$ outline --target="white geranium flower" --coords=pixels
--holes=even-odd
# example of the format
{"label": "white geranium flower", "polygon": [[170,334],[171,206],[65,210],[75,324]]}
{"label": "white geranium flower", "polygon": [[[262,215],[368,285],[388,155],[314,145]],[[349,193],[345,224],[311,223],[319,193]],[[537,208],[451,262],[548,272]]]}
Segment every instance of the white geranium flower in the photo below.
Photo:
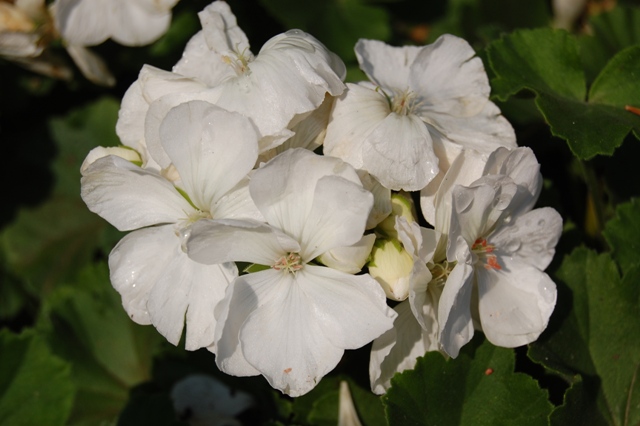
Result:
{"label": "white geranium flower", "polygon": [[236,113],[231,113],[204,102],[190,102],[177,107],[168,114],[161,127],[163,150],[170,158],[176,179],[170,180],[155,170],[142,168],[119,156],[98,154],[96,159],[84,168],[82,182],[82,196],[90,210],[100,215],[121,231],[135,230],[120,241],[109,256],[112,284],[121,295],[125,309],[133,320],[141,324],[153,324],[173,345],[179,342],[185,320],[187,324],[186,349],[193,350],[213,344],[215,325],[214,308],[223,297],[228,284],[238,273],[234,264],[201,265],[188,258],[183,249],[183,243],[193,223],[203,218],[261,218],[249,196],[247,175],[257,159],[257,133],[249,120]]}
{"label": "white geranium flower", "polygon": [[[216,104],[230,111],[240,112],[251,119],[260,132],[260,152],[265,153],[295,135],[291,129],[323,104],[326,95],[340,95],[345,87],[342,82],[345,72],[344,64],[318,41],[308,34],[295,30],[276,36],[266,43],[256,57],[250,52],[247,38],[239,27],[227,3],[220,1],[208,5],[199,15],[203,29],[190,40],[181,59],[169,73],[147,65],[141,71],[138,79],[129,89],[124,97],[117,125],[117,133],[127,146],[159,146],[158,124],[171,108],[190,100],[202,100]],[[169,161],[160,149],[153,153],[161,168]],[[324,109],[314,116],[324,122]],[[313,119],[304,124],[304,130],[314,126]],[[323,138],[325,133],[316,130],[316,136]],[[315,142],[315,135],[312,141],[303,141],[311,145]],[[145,131],[145,126],[157,131]],[[325,106],[331,106],[328,100]]]}
{"label": "white geranium flower", "polygon": [[367,275],[354,276],[334,269],[313,264],[316,257],[334,248],[352,245],[361,239],[373,200],[372,194],[362,188],[358,175],[352,167],[338,159],[318,156],[304,149],[293,149],[282,153],[254,173],[250,185],[251,195],[267,223],[232,220],[219,222],[201,221],[195,224],[187,244],[189,255],[200,262],[213,263],[235,260],[264,265],[267,269],[238,277],[228,289],[220,310],[216,332],[217,364],[222,371],[239,376],[264,375],[272,386],[292,396],[299,396],[311,390],[321,378],[336,366],[345,350],[361,347],[390,328],[395,314],[386,305],[384,293],[376,281]]}
{"label": "white geranium flower", "polygon": [[[556,286],[544,270],[552,260],[555,248],[562,231],[562,220],[559,214],[552,208],[526,209],[530,199],[519,197],[518,186],[511,178],[501,175],[489,175],[478,180],[469,187],[457,186],[452,191],[451,225],[447,258],[449,262],[458,262],[456,268],[462,265],[464,273],[457,276],[451,274],[448,278],[439,301],[438,314],[440,342],[445,351],[453,357],[457,356],[460,348],[470,340],[473,335],[472,312],[477,310],[480,328],[494,345],[505,347],[517,347],[532,342],[545,330],[556,301]],[[471,295],[477,291],[477,302]]]}
{"label": "white geranium flower", "polygon": [[355,47],[360,66],[373,83],[348,84],[348,90],[336,101],[324,145],[326,154],[341,158],[357,168],[366,170],[373,175],[385,186],[391,189],[413,191],[422,189],[441,172],[445,173],[448,165],[463,148],[471,148],[488,154],[499,146],[515,147],[515,136],[512,128],[496,106],[488,99],[490,87],[481,61],[465,40],[450,35],[443,35],[432,45],[421,47],[410,46],[392,47],[375,40],[360,40]]}
{"label": "white geranium flower", "polygon": [[120,44],[128,46],[140,46],[152,43],[167,31],[171,20],[171,10],[178,0],[56,0],[54,4],[55,10],[55,24],[62,36],[69,44],[77,46],[92,46],[100,44],[110,38]]}

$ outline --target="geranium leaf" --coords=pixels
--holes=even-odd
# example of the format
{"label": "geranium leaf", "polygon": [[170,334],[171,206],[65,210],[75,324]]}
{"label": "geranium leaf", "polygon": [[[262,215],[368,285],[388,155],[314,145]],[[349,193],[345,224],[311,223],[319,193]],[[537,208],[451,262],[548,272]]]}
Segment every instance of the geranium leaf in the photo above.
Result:
{"label": "geranium leaf", "polygon": [[0,333],[0,425],[65,425],[71,410],[75,389],[70,377],[71,365],[53,355],[42,336],[32,330],[16,335],[3,329]]}
{"label": "geranium leaf", "polygon": [[131,388],[147,380],[150,376],[152,357],[162,339],[152,326],[144,327],[132,322],[122,307],[120,297],[110,285],[108,267],[104,264],[88,265],[81,270],[73,283],[58,288],[46,301],[39,323],[43,330],[47,331],[52,348],[61,357],[73,363],[73,379],[79,389],[70,424],[95,424],[101,421],[114,419],[127,402]]}
{"label": "geranium leaf", "polygon": [[494,92],[499,99],[504,100],[524,89],[530,90],[536,94],[536,103],[554,135],[565,139],[574,154],[580,158],[587,159],[599,154],[611,155],[630,131],[640,135],[640,117],[624,109],[626,105],[633,106],[640,96],[640,79],[633,76],[640,67],[640,46],[631,47],[617,54],[599,75],[587,95],[586,81],[578,51],[578,44],[575,38],[564,31],[547,29],[517,31],[491,44],[488,49],[489,62],[497,77],[492,80]]}
{"label": "geranium leaf", "polygon": [[13,222],[0,233],[0,241],[6,254],[7,265],[17,275],[31,284],[31,291],[34,295],[47,294],[55,284],[71,277],[72,273],[90,260],[98,247],[114,245],[115,240],[103,245],[106,234],[118,238],[114,233],[105,233],[110,225],[96,215],[89,212],[80,197],[80,167],[87,153],[97,145],[110,146],[117,144],[118,140],[114,130],[117,117],[118,104],[114,99],[106,98],[72,112],[64,117],[55,118],[50,121],[50,130],[58,151],[52,166],[56,183],[49,199],[35,207],[21,209]]}
{"label": "geranium leaf", "polygon": [[619,264],[624,273],[635,266],[640,266],[640,199],[633,199],[631,202],[619,205],[616,210],[616,217],[608,221],[603,232],[606,239],[612,249],[612,254]]}
{"label": "geranium leaf", "polygon": [[606,426],[607,423],[597,409],[597,405],[594,396],[585,388],[584,383],[579,379],[577,379],[565,393],[564,402],[561,406],[555,408],[550,417],[550,426],[562,426],[572,424],[579,425]]}
{"label": "geranium leaf", "polygon": [[540,389],[534,379],[524,374],[514,372],[515,355],[513,350],[495,347],[486,340],[480,345],[481,337],[475,337],[473,341],[464,347],[457,359],[445,360],[441,353],[429,352],[423,357],[418,359],[415,369],[398,374],[391,380],[392,386],[383,398],[383,402],[386,406],[387,417],[390,425],[545,425],[552,406],[548,401],[546,391]]}
{"label": "geranium leaf", "polygon": [[[640,366],[640,320],[638,316],[640,295],[640,268],[636,266],[629,268],[622,277],[609,254],[598,254],[585,248],[578,248],[565,258],[557,275],[570,289],[571,293],[559,292],[559,309],[566,316],[556,321],[530,349],[531,358],[553,369],[582,375],[587,399],[596,400],[598,409],[608,423],[617,425],[636,424],[640,421],[640,383],[637,379]],[[574,310],[568,311],[565,305],[572,305]]]}

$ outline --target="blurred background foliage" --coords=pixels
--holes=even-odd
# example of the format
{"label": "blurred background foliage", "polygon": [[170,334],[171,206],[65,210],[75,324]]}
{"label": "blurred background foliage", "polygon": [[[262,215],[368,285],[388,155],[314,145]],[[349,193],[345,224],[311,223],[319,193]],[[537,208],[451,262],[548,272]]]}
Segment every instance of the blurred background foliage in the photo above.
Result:
{"label": "blurred background foliage", "polygon": [[368,391],[368,347],[346,353],[342,361],[312,392],[295,400],[281,396],[260,377],[239,379],[216,371],[213,355],[203,350],[188,353],[167,343],[151,326],[141,327],[129,320],[108,280],[108,252],[123,235],[86,208],[79,196],[81,162],[92,147],[118,145],[115,127],[120,100],[144,63],[171,70],[190,37],[201,28],[196,14],[210,2],[206,0],[183,0],[175,7],[171,29],[158,41],[147,47],[127,48],[108,41],[95,49],[105,60],[118,82],[112,89],[92,85],[77,72],[69,82],[34,74],[0,57],[0,170],[4,196],[0,209],[0,425],[97,425],[186,425],[171,408],[170,390],[177,381],[195,372],[215,376],[233,388],[251,393],[257,404],[239,417],[246,424],[336,424],[339,380],[347,380],[363,425],[591,424],[640,425],[640,316],[640,216],[638,159],[640,155],[640,117],[625,107],[640,107],[640,4],[633,0],[589,0],[569,31],[552,30],[552,6],[548,0],[331,0],[311,2],[288,0],[228,0],[255,52],[272,36],[294,27],[308,31],[341,56],[347,65],[349,82],[362,80],[352,47],[359,38],[379,39],[395,45],[430,43],[446,32],[467,39],[483,60],[491,80],[494,99],[515,128],[519,144],[534,149],[546,183],[538,205],[555,207],[565,219],[565,232],[548,272],[558,284],[558,304],[548,329],[535,344],[514,350],[495,348],[478,335],[454,361],[432,352],[419,360],[416,370],[398,374],[389,393],[380,399]]}

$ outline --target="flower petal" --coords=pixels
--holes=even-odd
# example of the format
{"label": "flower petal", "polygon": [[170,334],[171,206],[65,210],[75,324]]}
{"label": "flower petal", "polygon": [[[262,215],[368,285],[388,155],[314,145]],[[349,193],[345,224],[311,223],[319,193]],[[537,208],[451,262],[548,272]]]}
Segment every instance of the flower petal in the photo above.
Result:
{"label": "flower petal", "polygon": [[[396,373],[414,368],[417,358],[424,355],[427,351],[438,350],[437,329],[430,333],[424,331],[413,315],[408,300],[397,305],[394,309],[398,315],[394,321],[394,327],[373,341],[371,352],[369,371],[371,387],[372,391],[377,394],[384,394],[391,385],[390,380]],[[432,323],[436,324],[435,316]]]}
{"label": "flower petal", "polygon": [[[312,209],[317,183],[324,176],[339,176],[360,186],[360,181],[354,169],[346,163],[336,158],[319,156],[307,150],[299,148],[283,152],[259,169],[255,171],[250,183],[250,193],[256,205],[268,223],[279,229],[285,231],[300,243],[310,210]],[[353,243],[361,237],[361,232],[358,238],[348,243]],[[327,247],[325,251],[334,247]]]}
{"label": "flower petal", "polygon": [[356,349],[368,343],[392,327],[392,322],[396,315],[387,305],[384,293],[377,282],[368,275],[352,275],[328,268],[310,265],[306,265],[296,276],[296,282],[305,294],[313,308],[315,318],[327,339],[335,346],[344,349]]}
{"label": "flower petal", "polygon": [[74,0],[59,0],[55,2],[55,11],[54,15],[56,27],[64,39],[68,41],[70,44],[82,46],[90,46],[100,44],[110,37],[111,33],[111,20],[109,17],[109,0],[90,1]]}
{"label": "flower petal", "polygon": [[445,284],[444,289],[440,298],[438,308],[438,316],[440,343],[444,351],[454,359],[458,356],[460,348],[470,341],[473,336],[474,330],[471,315],[471,300],[473,285],[473,267],[465,262],[459,262],[454,268],[450,274]]}
{"label": "flower petal", "polygon": [[230,190],[245,178],[257,160],[258,152],[258,134],[248,119],[240,114],[228,112],[214,105],[201,101],[191,101],[173,108],[167,115],[160,127],[160,137],[163,148],[180,174],[182,184],[195,206],[206,212]]}
{"label": "flower petal", "polygon": [[181,248],[181,239],[175,234],[173,225],[165,225],[136,231],[124,237],[112,251],[109,258],[110,276],[113,286],[121,294],[124,308],[133,320],[142,324],[152,323],[169,342],[175,345],[179,343],[185,319],[187,324],[186,349],[193,350],[213,344],[216,321],[214,317],[214,308],[223,299],[227,285],[238,275],[234,264],[218,265],[203,265],[190,260]]}
{"label": "flower petal", "polygon": [[377,92],[372,85],[347,83],[347,90],[335,101],[324,142],[324,154],[340,158],[360,170],[363,166],[364,142],[370,133],[389,115],[390,111],[388,102],[382,93]]}
{"label": "flower petal", "polygon": [[394,47],[377,40],[360,39],[356,44],[354,49],[361,68],[370,79],[378,85],[387,90],[392,89],[403,90],[408,87],[411,66],[423,47],[411,46]]}
{"label": "flower petal", "polygon": [[371,253],[372,248],[376,238],[375,234],[371,234],[362,236],[361,240],[354,244],[349,246],[335,248],[328,251],[319,256],[318,260],[328,267],[350,274],[355,274],[361,271]]}
{"label": "flower petal", "polygon": [[556,210],[547,207],[533,210],[519,216],[509,225],[498,228],[491,236],[491,244],[495,245],[500,262],[504,257],[513,258],[532,265],[541,270],[545,269],[551,261],[555,253],[555,248],[562,233],[562,218]]}
{"label": "flower petal", "polygon": [[[334,248],[348,246],[354,244],[360,240],[364,233],[366,222],[373,204],[373,195],[361,187],[359,182],[355,183],[339,176],[324,176],[318,180],[313,196],[312,206],[306,219],[299,239],[302,249],[301,255],[305,261],[309,261],[325,252]],[[289,227],[282,227],[283,230],[288,231]]]}
{"label": "flower petal", "polygon": [[229,51],[246,52],[249,48],[249,42],[243,31],[238,27],[236,19],[227,3],[219,0],[210,4],[198,14],[203,30],[199,32],[190,39],[180,60],[173,68],[174,72],[197,79],[212,87],[217,85],[236,75],[235,70],[222,60],[222,55]]}
{"label": "flower petal", "polygon": [[557,294],[555,283],[550,279],[548,275],[531,265],[524,263],[518,259],[505,257],[500,259],[504,264],[501,270],[477,268],[477,276],[479,300],[479,313],[483,331],[489,341],[498,346],[507,347],[517,347],[534,341],[545,329],[555,305]]}
{"label": "flower petal", "polygon": [[154,171],[143,169],[120,157],[111,155],[97,160],[85,171],[81,181],[81,196],[91,211],[100,215],[121,231],[131,230],[147,226],[165,223],[173,223],[185,218],[195,210],[179,193],[171,183]]}
{"label": "flower petal", "polygon": [[[119,4],[115,7],[110,8],[109,12],[110,28],[111,38],[118,43],[127,46],[143,46],[151,43],[155,41],[167,31],[171,22],[171,12],[170,10],[173,5],[165,5],[164,9],[156,7],[152,9],[145,7],[144,3],[128,0],[118,2]],[[155,2],[157,6],[160,2]]]}
{"label": "flower petal", "polygon": [[189,257],[202,264],[213,264],[234,261],[250,262],[262,265],[273,266],[278,259],[289,252],[300,252],[300,246],[295,240],[270,226],[261,222],[245,220],[222,219],[224,220],[200,220],[191,227],[190,236],[187,242],[187,250]]}
{"label": "flower petal", "polygon": [[490,90],[488,79],[481,58],[475,57],[475,52],[464,39],[452,35],[446,34],[441,36],[432,44],[424,47],[416,57],[412,65],[409,80],[412,89],[428,102],[428,111],[459,117],[469,117],[479,113],[488,101]]}
{"label": "flower petal", "polygon": [[380,123],[366,139],[363,146],[363,168],[377,178],[383,186],[393,190],[399,190],[414,191],[423,189],[438,173],[438,159],[435,155],[430,135],[425,125],[418,117],[411,115],[407,116],[391,113]]}

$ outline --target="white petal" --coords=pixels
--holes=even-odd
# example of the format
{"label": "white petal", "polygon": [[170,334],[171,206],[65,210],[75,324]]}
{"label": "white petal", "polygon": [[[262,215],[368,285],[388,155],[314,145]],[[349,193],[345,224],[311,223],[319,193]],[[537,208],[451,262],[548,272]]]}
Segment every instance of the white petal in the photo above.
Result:
{"label": "white petal", "polygon": [[280,275],[279,281],[267,280],[258,283],[254,281],[252,287],[259,303],[259,307],[251,313],[244,323],[240,332],[240,340],[243,355],[250,364],[262,373],[272,386],[293,397],[302,395],[313,389],[320,379],[335,367],[343,355],[344,349],[334,346],[323,333],[312,302],[300,286],[300,282],[290,274],[283,274],[276,271],[264,271],[258,274]]}
{"label": "white petal", "polygon": [[350,275],[328,268],[310,265],[305,265],[304,269],[296,275],[296,281],[313,306],[315,318],[327,339],[334,345],[343,349],[356,349],[368,343],[392,327],[392,322],[396,315],[387,305],[384,293],[376,281],[367,275]]}
{"label": "white petal", "polygon": [[187,242],[187,251],[190,257],[198,262],[205,264],[213,264],[234,261],[250,262],[262,265],[272,266],[284,255],[290,252],[300,252],[300,247],[297,242],[288,236],[266,224],[254,221],[225,219],[221,220],[201,220],[195,223],[191,228],[190,236]]}
{"label": "white petal", "polygon": [[363,146],[363,168],[379,180],[383,186],[395,190],[414,191],[423,189],[438,173],[438,160],[434,153],[431,138],[427,129],[420,119],[412,115],[407,116],[391,113],[380,123],[366,139]]}
{"label": "white petal", "polygon": [[109,258],[110,276],[113,286],[122,296],[125,309],[134,321],[144,324],[152,323],[167,340],[176,346],[179,342],[185,320],[187,325],[186,349],[193,350],[212,344],[214,340],[215,325],[214,308],[223,298],[227,285],[237,274],[237,270],[233,264],[207,266],[191,261],[181,249],[181,239],[176,235],[172,225],[137,230],[123,238],[112,251]]}
{"label": "white petal", "polygon": [[553,258],[557,244],[562,232],[562,218],[556,210],[547,207],[533,210],[523,215],[519,216],[507,226],[503,226],[497,229],[490,237],[491,244],[495,245],[500,262],[503,257],[514,258],[534,266],[543,271],[549,264]]}
{"label": "white petal", "polygon": [[111,25],[111,20],[109,14],[109,4],[110,0],[86,1],[78,0],[56,0],[55,23],[58,30],[64,39],[74,45],[85,46],[90,46],[100,44],[110,37]]}
{"label": "white petal", "polygon": [[150,10],[138,2],[128,0],[120,1],[118,5],[113,5],[110,11],[110,34],[112,39],[118,43],[127,46],[141,46],[149,44],[155,41],[166,32],[169,27],[171,20],[171,13],[169,9],[160,9]]}
{"label": "white petal", "polygon": [[477,268],[477,276],[479,299],[479,313],[483,331],[489,341],[498,346],[509,347],[517,347],[534,341],[546,328],[550,316],[554,308],[557,296],[555,283],[545,273],[532,266],[515,259],[501,258],[504,264],[501,270]]}
{"label": "white petal", "polygon": [[532,150],[527,147],[521,147],[511,150],[502,147],[495,150],[489,157],[485,169],[484,174],[500,174],[508,176],[519,186],[517,197],[521,206],[519,210],[521,212],[529,211],[533,207],[537,200],[542,188],[543,180],[539,170],[540,166]]}
{"label": "white petal", "polygon": [[134,150],[123,147],[103,147],[99,146],[91,150],[83,162],[80,169],[82,175],[84,175],[89,166],[99,159],[112,155],[120,157],[132,163],[141,163],[142,160],[139,154]]}
{"label": "white petal", "polygon": [[383,394],[391,386],[390,381],[395,374],[415,367],[417,357],[424,356],[427,351],[433,351],[438,349],[438,342],[436,337],[437,329],[432,333],[425,332],[412,314],[408,300],[397,305],[394,309],[398,314],[394,322],[394,327],[375,340],[372,347],[369,369],[371,388],[374,393]]}
{"label": "white petal", "polygon": [[[338,176],[326,176],[319,179],[314,192],[312,205],[304,224],[299,241],[302,247],[301,257],[308,261],[331,249],[351,245],[359,241],[363,236],[366,222],[373,203],[373,195],[358,184]],[[286,225],[282,229],[288,232],[289,228]]]}
{"label": "white petal", "polygon": [[459,352],[460,348],[470,341],[473,336],[474,332],[471,314],[471,300],[473,285],[473,267],[463,262],[459,262],[450,273],[439,301],[438,314],[440,343],[444,351],[453,358],[457,357]]}
{"label": "white petal", "polygon": [[255,205],[250,195],[249,188],[250,179],[247,177],[241,181],[232,189],[210,206],[210,210],[212,217],[219,219],[250,219],[263,222],[264,218]]}
{"label": "white petal", "polygon": [[347,381],[343,380],[340,382],[339,403],[338,426],[362,426],[353,402]]}
{"label": "white petal", "polygon": [[411,66],[423,47],[411,46],[394,47],[377,40],[360,39],[355,46],[356,55],[361,68],[370,79],[378,85],[387,90],[392,89],[403,90],[408,87],[410,71]]}
{"label": "white petal", "polygon": [[392,211],[391,196],[391,190],[383,186],[372,176],[367,172],[363,170],[357,170],[358,174],[362,182],[364,188],[372,193],[374,197],[374,204],[367,220],[366,228],[367,230],[375,228],[377,225],[390,215]]}
{"label": "white petal", "polygon": [[211,87],[215,86],[236,75],[235,70],[224,62],[222,56],[229,51],[240,53],[246,52],[252,57],[246,35],[237,25],[237,21],[226,2],[218,1],[211,4],[198,14],[203,30],[194,35],[187,45],[180,61],[174,66],[173,71],[187,76],[196,78]]}
{"label": "white petal", "polygon": [[172,184],[156,172],[143,169],[122,158],[110,155],[94,162],[85,172],[81,180],[81,196],[91,211],[100,215],[121,231],[130,230],[152,225],[167,223],[173,223],[186,218],[194,211],[193,207],[182,197]]}
{"label": "white petal", "polygon": [[211,104],[200,101],[192,101],[173,108],[167,115],[160,127],[160,137],[162,146],[179,173],[184,187],[194,204],[202,210],[207,210],[230,190],[245,178],[257,160],[258,152],[258,134],[248,119],[240,114],[228,112]]}
{"label": "white petal", "polygon": [[[360,181],[357,174],[351,166],[336,158],[319,156],[307,150],[301,149],[293,149],[284,152],[259,169],[255,171],[250,184],[250,193],[256,205],[263,215],[268,223],[286,232],[299,242],[311,210],[317,183],[324,176],[339,176],[360,186]],[[357,238],[348,244],[353,243],[362,236],[362,232]]]}
{"label": "white petal", "polygon": [[459,117],[468,117],[479,113],[488,101],[490,90],[489,82],[480,58],[475,57],[475,52],[465,40],[449,34],[445,34],[437,39],[433,44],[424,47],[416,57],[411,67],[410,80],[410,87],[423,98],[428,101],[428,111],[447,114]]}
{"label": "white petal", "polygon": [[350,274],[355,274],[361,271],[371,253],[372,248],[376,238],[375,234],[370,234],[362,237],[361,240],[354,244],[349,246],[335,248],[324,253],[317,259],[328,267]]}
{"label": "white petal", "polygon": [[361,169],[363,165],[364,141],[373,130],[389,115],[390,111],[388,102],[382,93],[376,92],[374,87],[369,85],[359,85],[348,83],[346,91],[335,101],[324,142],[324,154],[340,158],[349,163],[357,169]]}
{"label": "white petal", "polygon": [[313,111],[324,101],[326,93],[339,96],[344,89],[344,85],[339,77],[330,66],[331,55],[314,37],[297,30],[293,30],[270,39],[264,46],[256,59],[248,65],[249,71],[218,86],[219,96],[217,104],[230,111],[240,112],[253,120],[263,137],[280,133],[285,129],[296,115]]}
{"label": "white petal", "polygon": [[82,73],[88,80],[96,84],[110,87],[115,85],[116,81],[102,58],[83,46],[70,44],[66,46],[66,50]]}
{"label": "white petal", "polygon": [[512,149],[517,147],[514,130],[511,125],[501,114],[497,106],[490,101],[486,101],[481,110],[476,114],[469,116],[458,116],[447,113],[429,112],[425,121],[434,127],[451,141],[461,145],[467,149],[473,149],[484,154],[488,154],[500,147],[505,147]]}

